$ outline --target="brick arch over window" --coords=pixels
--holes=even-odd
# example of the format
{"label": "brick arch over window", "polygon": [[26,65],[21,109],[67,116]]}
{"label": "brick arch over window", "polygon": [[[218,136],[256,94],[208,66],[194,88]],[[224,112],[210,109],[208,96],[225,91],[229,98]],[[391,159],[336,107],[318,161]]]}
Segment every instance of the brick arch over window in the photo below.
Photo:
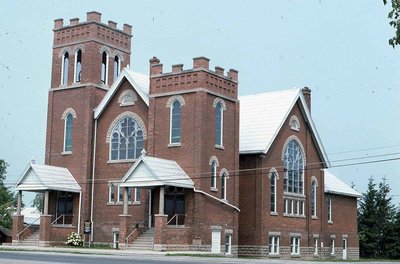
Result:
{"label": "brick arch over window", "polygon": [[314,182],[315,182],[317,188],[318,186],[318,181],[316,177],[314,176],[312,176],[311,179],[311,183]]}
{"label": "brick arch over window", "polygon": [[221,103],[223,111],[224,109],[224,112],[227,108],[225,101],[223,99],[216,97],[218,98],[215,98],[213,103],[213,107],[216,108],[217,104],[220,103]]}
{"label": "brick arch over window", "polygon": [[58,58],[62,58],[66,51],[67,52],[70,54],[74,54],[75,52],[75,50],[68,47],[64,47],[64,48],[60,50],[58,54]]}
{"label": "brick arch over window", "polygon": [[294,140],[299,144],[303,157],[304,166],[306,166],[306,159],[307,159],[305,151],[303,146],[300,140],[297,136],[293,135],[289,137],[288,137],[284,144],[282,149],[281,160],[284,161],[285,152],[286,148],[290,141]]}
{"label": "brick arch over window", "polygon": [[269,172],[269,178],[271,178],[274,173],[277,180],[278,178],[279,180],[279,175],[277,169],[275,168],[271,168]]}
{"label": "brick arch over window", "polygon": [[61,119],[65,119],[68,114],[71,114],[73,118],[77,118],[77,116],[75,110],[72,108],[67,108],[63,113]]}
{"label": "brick arch over window", "polygon": [[179,95],[174,95],[176,96],[171,96],[168,100],[165,107],[170,108],[175,101],[178,101],[180,103],[181,107],[185,105],[185,101],[183,97]]}
{"label": "brick arch over window", "polygon": [[81,44],[74,46],[73,51],[74,51],[74,55],[78,50],[81,50],[83,54],[85,51],[85,46]]}
{"label": "brick arch over window", "polygon": [[209,165],[212,165],[213,162],[216,162],[216,165],[219,166],[219,162],[217,157],[216,156],[212,156],[209,161]]}
{"label": "brick arch over window", "polygon": [[139,126],[141,127],[143,134],[143,140],[146,140],[147,138],[147,132],[145,124],[141,118],[135,113],[127,111],[123,113],[122,113],[115,118],[110,125],[106,136],[106,143],[109,143],[111,138],[111,134],[115,126],[124,118],[129,117],[136,121]]}
{"label": "brick arch over window", "polygon": [[219,174],[219,175],[221,178],[224,174],[228,180],[229,177],[229,173],[227,169],[225,168],[221,169],[221,170]]}
{"label": "brick arch over window", "polygon": [[289,125],[292,130],[294,130],[299,131],[300,129],[300,123],[298,118],[296,117],[298,116],[292,115],[289,120]]}
{"label": "brick arch over window", "polygon": [[128,103],[125,103],[124,100],[125,97],[128,96],[132,97],[133,102],[129,103],[130,104],[132,105],[133,104],[137,101],[137,96],[134,91],[130,90],[126,90],[124,91],[123,91],[119,97],[118,102],[121,105],[127,105]]}
{"label": "brick arch over window", "polygon": [[119,51],[117,50],[115,51],[110,55],[113,57],[113,58],[117,56],[119,58],[120,62],[123,62],[124,60],[123,54]]}
{"label": "brick arch over window", "polygon": [[104,54],[102,53],[105,52],[108,54],[109,57],[111,55],[111,51],[109,47],[105,46],[102,46],[99,51],[100,54]]}

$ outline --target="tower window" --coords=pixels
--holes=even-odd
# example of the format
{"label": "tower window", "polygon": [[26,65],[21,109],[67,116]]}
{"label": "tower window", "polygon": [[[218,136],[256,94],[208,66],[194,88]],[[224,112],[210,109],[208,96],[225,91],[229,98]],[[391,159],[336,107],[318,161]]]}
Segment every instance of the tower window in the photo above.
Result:
{"label": "tower window", "polygon": [[120,61],[118,56],[115,56],[114,61],[114,83],[117,78],[120,72]]}
{"label": "tower window", "polygon": [[101,83],[107,85],[108,83],[108,56],[107,52],[104,51],[102,55],[102,60],[101,77]]}
{"label": "tower window", "polygon": [[63,85],[67,85],[68,83],[68,76],[69,60],[69,56],[68,52],[65,52],[62,59],[62,65],[61,80],[61,84]]}
{"label": "tower window", "polygon": [[223,109],[221,103],[217,103],[215,111],[215,141],[216,139],[215,144],[221,146],[222,146],[223,128]]}
{"label": "tower window", "polygon": [[170,111],[170,143],[180,143],[181,139],[181,105],[179,101],[175,101],[172,105]]}
{"label": "tower window", "polygon": [[82,52],[83,51],[79,50],[76,52],[75,63],[75,82],[80,82],[81,80],[81,68],[82,56]]}

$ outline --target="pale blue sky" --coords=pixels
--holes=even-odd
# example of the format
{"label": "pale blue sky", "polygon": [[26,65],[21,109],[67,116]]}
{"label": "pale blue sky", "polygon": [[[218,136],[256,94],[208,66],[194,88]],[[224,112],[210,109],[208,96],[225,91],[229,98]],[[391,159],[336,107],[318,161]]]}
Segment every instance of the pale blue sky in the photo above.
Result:
{"label": "pale blue sky", "polygon": [[[393,49],[386,42],[394,34],[386,19],[388,10],[381,0],[333,1],[320,0],[312,1],[106,1],[10,1],[0,0],[0,157],[9,163],[7,183],[14,183],[34,155],[38,163],[44,162],[47,103],[47,95],[50,84],[53,19],[64,18],[64,23],[69,24],[69,18],[79,17],[81,21],[86,20],[86,12],[95,10],[102,13],[102,21],[114,20],[121,29],[124,22],[133,25],[133,35],[131,65],[136,71],[148,73],[148,59],[156,55],[168,70],[172,64],[185,63],[184,68],[191,68],[192,57],[203,56],[209,57],[211,66],[239,69],[239,93],[243,95],[290,88],[308,86],[312,89],[312,115],[332,165],[400,157],[400,77],[400,47]],[[329,170],[349,184],[354,181],[357,190],[364,192],[369,177],[374,176],[378,182],[385,175],[393,190],[391,194],[400,195],[400,160],[338,168]],[[385,155],[377,158],[334,162],[338,160],[365,157],[374,155]]]}

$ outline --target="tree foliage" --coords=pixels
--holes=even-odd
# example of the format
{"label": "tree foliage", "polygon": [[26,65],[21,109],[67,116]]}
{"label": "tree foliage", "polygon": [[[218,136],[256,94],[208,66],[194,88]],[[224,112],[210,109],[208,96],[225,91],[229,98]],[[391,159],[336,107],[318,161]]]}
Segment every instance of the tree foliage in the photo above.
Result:
{"label": "tree foliage", "polygon": [[43,201],[43,194],[41,193],[36,193],[35,197],[34,198],[31,203],[32,208],[33,207],[35,207],[40,211],[42,211]]}
{"label": "tree foliage", "polygon": [[[395,36],[389,39],[389,43],[393,48],[397,45],[400,45],[400,0],[390,0],[392,10],[388,13],[388,17],[390,21],[389,24],[391,26],[395,29]],[[383,0],[384,5],[388,4],[388,0]]]}
{"label": "tree foliage", "polygon": [[360,256],[368,258],[400,258],[400,226],[400,216],[399,207],[397,210],[392,202],[392,198],[390,194],[390,187],[387,183],[385,178],[380,182],[378,188],[374,182],[373,178],[370,177],[367,190],[363,195],[359,203],[358,214],[358,224],[360,239]]}
{"label": "tree foliage", "polygon": [[4,181],[6,178],[7,167],[8,165],[4,160],[0,159],[0,226],[8,228],[11,228],[12,224],[12,217],[11,217],[13,210],[13,201],[14,201],[12,193],[4,186]]}

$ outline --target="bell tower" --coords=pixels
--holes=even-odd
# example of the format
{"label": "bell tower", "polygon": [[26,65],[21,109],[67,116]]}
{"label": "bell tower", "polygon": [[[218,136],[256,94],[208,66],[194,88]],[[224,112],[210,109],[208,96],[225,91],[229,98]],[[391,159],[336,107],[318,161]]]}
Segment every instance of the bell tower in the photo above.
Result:
{"label": "bell tower", "polygon": [[119,74],[122,69],[130,63],[132,27],[125,23],[122,28],[118,30],[116,22],[110,21],[106,24],[101,22],[101,13],[93,11],[87,13],[87,21],[80,22],[78,18],[70,19],[69,25],[64,25],[63,19],[55,19],[54,24],[54,30],[51,86],[49,91],[47,125],[45,164],[67,168],[82,188],[82,221],[90,217],[91,182],[94,138],[94,123],[93,112]]}

